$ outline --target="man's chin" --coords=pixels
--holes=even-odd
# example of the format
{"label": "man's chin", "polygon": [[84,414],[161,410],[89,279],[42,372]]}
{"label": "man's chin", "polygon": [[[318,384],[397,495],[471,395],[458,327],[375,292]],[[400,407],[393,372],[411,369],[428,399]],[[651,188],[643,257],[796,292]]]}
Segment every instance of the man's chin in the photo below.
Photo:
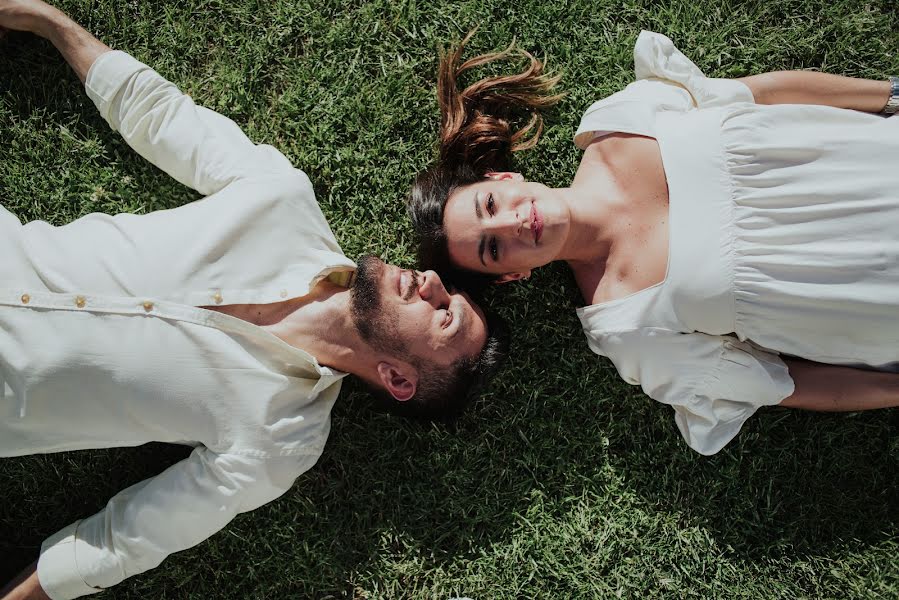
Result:
{"label": "man's chin", "polygon": [[375,256],[366,255],[357,259],[357,269],[350,289],[354,316],[358,320],[363,321],[370,318],[379,310],[381,302],[380,284],[386,264]]}
{"label": "man's chin", "polygon": [[383,275],[386,265],[381,259],[373,255],[363,255],[356,260],[357,268],[353,282],[354,284],[361,279],[363,283],[367,280],[380,280]]}
{"label": "man's chin", "polygon": [[383,279],[388,266],[375,256],[364,256],[357,260],[356,277],[351,288],[351,308],[353,321],[362,338],[378,351],[397,351],[396,326],[396,316],[389,308],[382,305]]}

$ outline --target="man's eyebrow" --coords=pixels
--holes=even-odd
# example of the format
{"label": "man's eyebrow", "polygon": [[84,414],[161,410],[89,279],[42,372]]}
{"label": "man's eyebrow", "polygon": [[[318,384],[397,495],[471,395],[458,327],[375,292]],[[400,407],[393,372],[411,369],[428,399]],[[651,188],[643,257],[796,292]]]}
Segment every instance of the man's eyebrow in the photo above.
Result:
{"label": "man's eyebrow", "polygon": [[478,256],[483,266],[486,267],[486,264],[484,258],[484,253],[486,244],[486,240],[484,236],[481,236],[479,243],[478,250]]}

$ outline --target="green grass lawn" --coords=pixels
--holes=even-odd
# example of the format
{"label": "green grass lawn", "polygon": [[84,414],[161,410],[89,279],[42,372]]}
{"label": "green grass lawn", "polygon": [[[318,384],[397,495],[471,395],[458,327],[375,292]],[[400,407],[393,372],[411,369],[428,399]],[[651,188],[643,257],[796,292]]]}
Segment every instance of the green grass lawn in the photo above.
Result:
{"label": "green grass lawn", "polygon": [[[555,267],[540,270],[528,283],[497,289],[492,302],[517,327],[510,366],[455,427],[421,426],[371,412],[359,385],[345,385],[324,457],[282,499],[237,519],[212,539],[113,589],[101,598],[436,598],[465,595],[477,598],[899,598],[899,410],[830,416],[775,409],[762,410],[724,451],[708,459],[688,450],[674,426],[671,411],[620,381],[611,363],[589,352],[574,312],[579,297],[570,273]],[[152,65],[203,104],[235,119],[257,141],[274,144],[312,178],[323,210],[348,256],[370,252],[403,265],[414,265],[412,235],[402,200],[414,174],[434,159],[437,120],[434,79],[436,50],[481,23],[472,51],[502,48],[514,38],[562,72],[567,97],[550,116],[544,142],[519,162],[524,175],[558,186],[570,182],[579,158],[571,139],[583,108],[632,80],[632,46],[641,27],[665,33],[707,73],[721,78],[795,67],[877,78],[899,73],[899,8],[893,0],[687,1],[673,4],[638,1],[477,0],[472,2],[251,0],[159,2],[71,1],[62,6],[102,40]],[[198,197],[137,157],[106,125],[52,46],[29,36],[16,34],[0,42],[0,202],[22,217],[61,224],[89,212],[144,212],[181,205]],[[183,448],[151,444],[137,449],[80,452],[0,461],[0,577],[5,580],[34,559],[44,536],[101,508],[112,494],[187,455]]]}

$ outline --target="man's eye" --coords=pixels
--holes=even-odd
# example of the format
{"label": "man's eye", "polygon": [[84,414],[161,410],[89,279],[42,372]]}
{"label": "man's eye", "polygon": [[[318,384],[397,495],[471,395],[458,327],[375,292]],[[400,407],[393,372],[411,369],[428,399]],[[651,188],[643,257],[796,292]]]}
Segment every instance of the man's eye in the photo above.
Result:
{"label": "man's eye", "polygon": [[498,246],[496,238],[491,238],[489,245],[489,251],[491,256],[494,261],[498,261]]}
{"label": "man's eye", "polygon": [[495,211],[495,202],[492,194],[488,194],[486,205],[487,210],[490,215],[493,215]]}

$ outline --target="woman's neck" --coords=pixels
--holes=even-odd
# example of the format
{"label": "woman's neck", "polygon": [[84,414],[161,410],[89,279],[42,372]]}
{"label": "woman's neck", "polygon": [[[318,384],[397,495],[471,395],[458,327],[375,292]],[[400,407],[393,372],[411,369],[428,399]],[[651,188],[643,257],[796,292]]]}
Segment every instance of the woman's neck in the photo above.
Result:
{"label": "woman's neck", "polygon": [[613,190],[599,189],[594,184],[585,190],[585,186],[575,186],[557,189],[558,194],[568,208],[570,226],[564,243],[556,259],[572,263],[593,263],[604,260],[610,253],[615,240],[614,232],[615,202],[609,201]]}

